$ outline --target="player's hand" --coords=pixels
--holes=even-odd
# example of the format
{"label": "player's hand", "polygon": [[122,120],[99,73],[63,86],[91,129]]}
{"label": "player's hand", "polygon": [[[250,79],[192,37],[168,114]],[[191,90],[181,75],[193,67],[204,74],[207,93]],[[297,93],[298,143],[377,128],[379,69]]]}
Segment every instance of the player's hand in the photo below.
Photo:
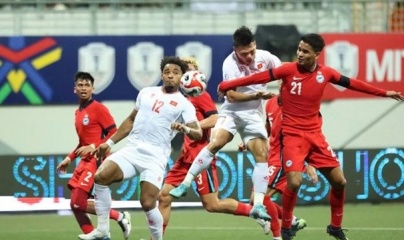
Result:
{"label": "player's hand", "polygon": [[95,149],[95,145],[93,144],[89,144],[91,145],[83,146],[81,147],[76,150],[75,153],[76,155],[82,157],[88,154],[91,154]]}
{"label": "player's hand", "polygon": [[99,145],[98,148],[97,148],[91,152],[91,154],[95,154],[97,158],[97,160],[101,160],[105,159],[106,155],[110,152],[111,148],[110,147],[107,143],[103,143]]}
{"label": "player's hand", "polygon": [[404,96],[400,94],[402,93],[401,92],[389,91],[387,91],[386,96],[394,99],[398,101],[404,101]]}
{"label": "player's hand", "polygon": [[60,162],[56,169],[57,171],[58,172],[62,174],[65,174],[66,172],[67,166],[71,163],[71,159],[68,157],[67,157],[61,162]]}
{"label": "player's hand", "polygon": [[242,143],[239,143],[238,147],[238,151],[241,152],[247,151],[247,149],[244,143],[240,142]]}
{"label": "player's hand", "polygon": [[318,180],[318,176],[316,172],[316,169],[310,165],[307,165],[306,168],[306,172],[308,176],[309,180],[310,181],[315,184],[317,184]]}
{"label": "player's hand", "polygon": [[276,94],[269,92],[258,91],[258,93],[257,91],[253,97],[254,100],[258,100],[261,99],[266,100],[271,98],[275,96],[276,96]]}
{"label": "player's hand", "polygon": [[185,133],[189,133],[190,130],[191,129],[183,124],[176,122],[171,124],[171,129],[174,130]]}
{"label": "player's hand", "polygon": [[226,92],[221,91],[220,88],[220,83],[217,88],[218,100],[221,101],[224,97],[226,94]]}

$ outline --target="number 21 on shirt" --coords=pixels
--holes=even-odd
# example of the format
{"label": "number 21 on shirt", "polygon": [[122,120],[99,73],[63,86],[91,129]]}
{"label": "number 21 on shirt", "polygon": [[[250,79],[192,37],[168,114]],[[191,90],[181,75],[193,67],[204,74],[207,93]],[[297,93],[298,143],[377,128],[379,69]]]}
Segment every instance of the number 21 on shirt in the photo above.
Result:
{"label": "number 21 on shirt", "polygon": [[292,89],[291,87],[290,93],[296,95],[301,95],[302,82],[291,82]]}

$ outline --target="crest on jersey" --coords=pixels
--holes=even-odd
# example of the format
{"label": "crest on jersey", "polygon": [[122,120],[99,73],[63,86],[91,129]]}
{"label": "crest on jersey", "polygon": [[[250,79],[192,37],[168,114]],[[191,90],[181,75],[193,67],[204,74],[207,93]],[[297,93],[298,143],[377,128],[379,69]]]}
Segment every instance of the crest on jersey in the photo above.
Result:
{"label": "crest on jersey", "polygon": [[78,67],[79,71],[83,71],[88,72],[94,77],[94,93],[97,94],[101,92],[110,85],[114,77],[115,73],[115,49],[112,47],[100,42],[94,42],[79,48],[78,53]]}
{"label": "crest on jersey", "polygon": [[[358,50],[358,46],[347,41],[336,41],[330,44],[325,47],[325,64],[335,69],[341,73],[341,74],[352,78],[356,78],[358,74],[359,58]],[[338,85],[332,84],[336,88],[341,91],[345,90],[345,88]]]}
{"label": "crest on jersey", "polygon": [[162,47],[157,45],[152,42],[140,42],[135,45],[128,48],[127,53],[127,71],[128,77],[132,85],[139,91],[145,87],[156,86],[161,80],[161,76],[160,63],[164,55],[164,51]]}
{"label": "crest on jersey", "polygon": [[323,83],[325,78],[324,79],[324,75],[320,72],[322,71],[318,71],[317,73],[316,80],[318,83]]}
{"label": "crest on jersey", "polygon": [[84,124],[82,125],[88,125],[90,121],[88,115],[86,114],[83,119],[82,123]]}
{"label": "crest on jersey", "polygon": [[191,41],[177,47],[176,50],[176,55],[180,57],[180,58],[189,57],[193,57],[198,60],[197,61],[199,66],[199,71],[201,71],[206,77],[207,81],[209,81],[211,75],[212,69],[212,51],[211,47],[200,42],[192,41]]}

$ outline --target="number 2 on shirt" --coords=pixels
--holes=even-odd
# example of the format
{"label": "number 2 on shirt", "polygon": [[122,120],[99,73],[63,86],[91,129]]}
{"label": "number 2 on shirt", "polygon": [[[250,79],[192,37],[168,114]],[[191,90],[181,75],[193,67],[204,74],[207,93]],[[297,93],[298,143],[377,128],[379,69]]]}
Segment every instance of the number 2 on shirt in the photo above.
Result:
{"label": "number 2 on shirt", "polygon": [[302,83],[300,82],[291,82],[292,89],[291,87],[290,93],[296,95],[301,95],[301,91]]}

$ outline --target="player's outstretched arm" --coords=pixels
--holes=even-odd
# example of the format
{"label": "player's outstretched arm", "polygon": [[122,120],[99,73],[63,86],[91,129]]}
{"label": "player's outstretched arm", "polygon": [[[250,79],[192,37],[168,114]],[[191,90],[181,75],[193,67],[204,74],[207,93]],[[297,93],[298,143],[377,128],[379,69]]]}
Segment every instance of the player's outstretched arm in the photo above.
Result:
{"label": "player's outstretched arm", "polygon": [[270,72],[268,71],[265,71],[258,73],[248,76],[240,78],[230,80],[221,82],[218,87],[218,91],[223,92],[229,91],[229,90],[237,88],[237,87],[246,86],[258,84],[264,84],[270,82],[271,80]]}

